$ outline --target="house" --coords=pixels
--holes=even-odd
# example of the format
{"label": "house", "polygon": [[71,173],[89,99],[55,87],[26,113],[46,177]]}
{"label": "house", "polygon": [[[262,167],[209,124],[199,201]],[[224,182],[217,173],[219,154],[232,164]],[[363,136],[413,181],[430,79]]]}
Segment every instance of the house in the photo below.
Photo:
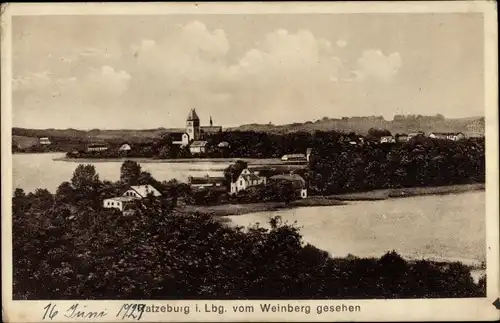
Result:
{"label": "house", "polygon": [[249,187],[253,186],[264,185],[266,184],[267,180],[266,178],[258,175],[253,171],[252,171],[247,168],[242,171],[236,180],[232,181],[231,180],[230,193],[233,195],[241,191],[245,190]]}
{"label": "house", "polygon": [[172,143],[177,145],[186,146],[189,144],[189,139],[190,141],[189,135],[186,133],[169,133],[172,139]]}
{"label": "house", "polygon": [[275,181],[284,181],[291,182],[293,187],[297,192],[300,196],[302,198],[307,198],[307,188],[306,183],[304,178],[297,174],[283,174],[279,175],[275,175],[270,177],[270,180]]}
{"label": "house", "polygon": [[151,194],[156,197],[162,196],[161,194],[157,189],[150,185],[140,185],[136,186],[132,186],[121,195],[123,196],[114,197],[103,200],[103,208],[114,208],[118,209],[123,212],[127,207],[133,206],[140,200],[150,195]]}
{"label": "house", "polygon": [[429,136],[430,138],[439,139],[443,139],[456,141],[460,140],[465,139],[465,135],[464,134],[460,132],[456,133],[450,133],[432,132],[434,133],[430,133]]}
{"label": "house", "polygon": [[188,183],[193,190],[214,189],[222,191],[226,191],[227,189],[225,183],[227,178],[223,177],[212,177],[207,174],[206,176],[202,177],[195,177],[189,176],[188,179]]}
{"label": "house", "polygon": [[42,145],[50,145],[51,143],[51,142],[48,137],[43,137],[39,138],[39,144]]}
{"label": "house", "polygon": [[89,152],[104,151],[108,150],[108,148],[107,144],[91,144],[87,146],[87,151]]}
{"label": "house", "polygon": [[394,137],[392,136],[382,136],[380,139],[380,143],[395,143],[396,141]]}
{"label": "house", "polygon": [[409,139],[407,134],[396,134],[395,139],[395,141],[400,143],[405,142],[407,142]]}
{"label": "house", "polygon": [[150,194],[153,194],[153,196],[158,197],[162,195],[156,188],[151,185],[140,185],[136,186],[130,186],[130,187],[122,196],[139,198],[141,199],[146,197]]}
{"label": "house", "polygon": [[287,154],[283,156],[282,156],[281,160],[284,161],[307,161],[307,159],[306,155],[302,154]]}
{"label": "house", "polygon": [[119,147],[118,151],[123,152],[130,151],[131,149],[131,148],[130,144],[126,143],[124,143]]}
{"label": "house", "polygon": [[208,143],[207,141],[193,141],[189,147],[191,153],[193,154],[197,154],[206,153],[207,149]]}
{"label": "house", "polygon": [[104,199],[103,203],[103,207],[106,208],[114,208],[119,210],[123,212],[126,207],[129,206],[136,204],[139,199],[135,197],[129,196],[118,196],[120,197],[116,197],[105,199]]}

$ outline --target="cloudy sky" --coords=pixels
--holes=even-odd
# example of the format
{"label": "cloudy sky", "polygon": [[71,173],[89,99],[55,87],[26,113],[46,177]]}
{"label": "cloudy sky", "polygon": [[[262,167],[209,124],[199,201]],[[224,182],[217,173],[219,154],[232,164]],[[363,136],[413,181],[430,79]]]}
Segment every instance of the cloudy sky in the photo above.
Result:
{"label": "cloudy sky", "polygon": [[205,125],[211,114],[215,123],[226,126],[254,123],[292,123],[329,117],[379,115],[391,120],[395,114],[443,115],[453,117],[484,115],[483,56],[483,17],[478,14],[350,14],[275,15],[172,15],[138,16],[18,16],[13,18],[12,53],[13,75],[13,125],[21,127],[101,129],[175,127],[183,127],[190,108],[196,108]]}

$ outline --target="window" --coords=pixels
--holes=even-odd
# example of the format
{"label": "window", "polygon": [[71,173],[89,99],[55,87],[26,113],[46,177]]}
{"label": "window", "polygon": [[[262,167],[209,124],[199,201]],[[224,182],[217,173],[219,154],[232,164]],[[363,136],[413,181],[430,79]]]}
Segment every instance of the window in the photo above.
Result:
{"label": "window", "polygon": [[243,184],[243,180],[240,180],[240,186],[244,185]]}

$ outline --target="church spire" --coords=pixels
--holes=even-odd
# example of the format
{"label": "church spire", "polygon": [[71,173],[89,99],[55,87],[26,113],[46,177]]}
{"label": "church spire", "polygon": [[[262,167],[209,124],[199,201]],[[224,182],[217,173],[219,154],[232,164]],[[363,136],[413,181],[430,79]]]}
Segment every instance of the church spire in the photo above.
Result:
{"label": "church spire", "polygon": [[210,126],[213,126],[213,123],[211,115],[210,118]]}
{"label": "church spire", "polygon": [[187,121],[199,121],[199,118],[195,110],[196,109],[191,109],[187,119]]}

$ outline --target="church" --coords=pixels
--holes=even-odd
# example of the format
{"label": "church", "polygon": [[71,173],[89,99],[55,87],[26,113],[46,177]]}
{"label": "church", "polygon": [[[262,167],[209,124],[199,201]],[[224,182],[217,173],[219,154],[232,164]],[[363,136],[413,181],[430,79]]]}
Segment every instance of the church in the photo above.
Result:
{"label": "church", "polygon": [[186,146],[190,144],[190,143],[195,146],[200,144],[200,142],[204,141],[207,136],[211,134],[222,132],[222,127],[213,125],[212,117],[210,117],[210,126],[200,126],[200,120],[197,114],[195,109],[191,109],[188,115],[186,122],[186,131],[183,133],[179,133],[175,134],[177,138],[172,142],[175,144],[182,145]]}

